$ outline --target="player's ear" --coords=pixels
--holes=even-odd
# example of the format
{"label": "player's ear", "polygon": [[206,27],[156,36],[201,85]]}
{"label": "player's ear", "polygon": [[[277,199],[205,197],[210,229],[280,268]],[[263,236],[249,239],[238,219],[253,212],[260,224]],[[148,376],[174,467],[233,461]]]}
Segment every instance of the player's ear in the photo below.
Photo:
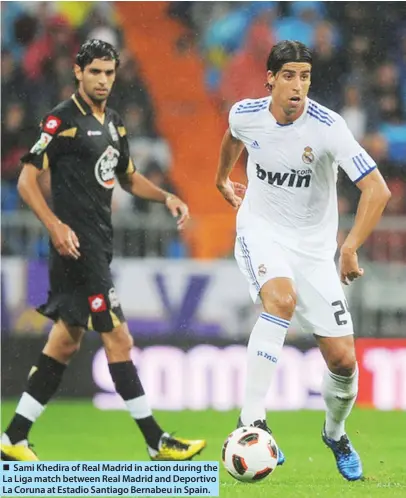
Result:
{"label": "player's ear", "polygon": [[79,81],[82,81],[82,71],[79,65],[75,64],[73,69],[74,71],[75,78]]}
{"label": "player's ear", "polygon": [[273,73],[271,71],[267,71],[267,83],[268,87],[272,87],[275,81],[275,77]]}

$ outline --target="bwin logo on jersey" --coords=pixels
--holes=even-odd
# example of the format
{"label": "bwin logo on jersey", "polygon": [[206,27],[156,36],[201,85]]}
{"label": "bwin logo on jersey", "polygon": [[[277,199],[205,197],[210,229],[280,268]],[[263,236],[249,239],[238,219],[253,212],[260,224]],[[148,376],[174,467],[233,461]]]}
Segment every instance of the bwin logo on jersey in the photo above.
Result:
{"label": "bwin logo on jersey", "polygon": [[261,168],[259,164],[256,164],[256,171],[257,177],[261,180],[267,180],[268,184],[273,185],[280,186],[284,186],[296,188],[308,188],[310,185],[312,170],[310,169],[297,170],[291,169],[291,173],[271,172],[265,170]]}

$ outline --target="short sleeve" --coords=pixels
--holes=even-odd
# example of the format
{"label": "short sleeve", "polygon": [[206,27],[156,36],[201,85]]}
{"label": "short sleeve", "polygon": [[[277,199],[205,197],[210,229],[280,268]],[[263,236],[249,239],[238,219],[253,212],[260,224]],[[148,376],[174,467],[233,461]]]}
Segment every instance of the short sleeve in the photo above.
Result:
{"label": "short sleeve", "polygon": [[331,136],[330,137],[330,153],[335,161],[346,173],[355,184],[367,175],[377,167],[376,163],[360,144],[356,141],[353,135],[349,129],[345,121],[341,116],[337,115],[334,125],[330,127]]}
{"label": "short sleeve", "polygon": [[67,128],[67,123],[64,123],[62,117],[52,114],[47,116],[41,121],[39,134],[37,140],[28,153],[27,153],[21,157],[21,162],[33,164],[38,170],[44,170],[48,168],[51,161],[55,160],[58,153],[58,141],[60,140],[58,136],[61,131]]}
{"label": "short sleeve", "polygon": [[133,174],[136,170],[130,154],[128,139],[127,134],[125,127],[121,121],[117,128],[120,138],[120,156],[116,171],[117,174],[125,174],[129,175]]}
{"label": "short sleeve", "polygon": [[229,128],[232,136],[235,138],[240,140],[239,129],[238,131],[239,125],[238,120],[238,116],[236,116],[236,111],[238,103],[235,103],[230,110],[229,115]]}

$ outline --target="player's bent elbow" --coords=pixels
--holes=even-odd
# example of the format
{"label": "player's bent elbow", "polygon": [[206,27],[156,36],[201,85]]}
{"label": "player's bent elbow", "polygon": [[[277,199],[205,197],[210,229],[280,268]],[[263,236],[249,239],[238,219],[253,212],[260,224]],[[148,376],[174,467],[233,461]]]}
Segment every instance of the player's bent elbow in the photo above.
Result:
{"label": "player's bent elbow", "polygon": [[381,184],[379,188],[375,190],[374,195],[374,200],[376,204],[385,207],[389,201],[391,197],[391,192],[387,186],[386,184]]}
{"label": "player's bent elbow", "polygon": [[25,167],[24,166],[19,176],[17,184],[17,190],[20,196],[23,198],[27,190],[27,176],[26,171],[27,171]]}
{"label": "player's bent elbow", "polygon": [[390,190],[386,184],[385,183],[384,188],[382,194],[382,196],[385,201],[386,204],[390,199],[392,195],[391,191]]}
{"label": "player's bent elbow", "polygon": [[37,180],[38,170],[32,165],[28,163],[24,163],[17,184],[17,189],[20,194],[21,195],[29,189],[32,182]]}

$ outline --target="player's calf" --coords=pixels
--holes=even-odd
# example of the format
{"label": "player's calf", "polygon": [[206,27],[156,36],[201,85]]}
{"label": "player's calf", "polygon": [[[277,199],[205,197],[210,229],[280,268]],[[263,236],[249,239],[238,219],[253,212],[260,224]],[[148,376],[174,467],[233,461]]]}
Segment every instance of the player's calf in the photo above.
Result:
{"label": "player's calf", "polygon": [[[21,397],[17,406],[16,411],[5,431],[5,434],[9,440],[11,445],[16,445],[20,442],[28,439],[30,431],[34,423],[42,413],[49,401],[56,392],[59,386],[67,366],[44,354],[41,354],[36,365],[31,370],[29,374],[26,390]],[[9,446],[9,444],[3,443]]]}
{"label": "player's calf", "polygon": [[125,322],[110,332],[101,334],[109,365],[109,370],[117,392],[123,399],[131,416],[135,421],[143,435],[147,445],[150,458],[154,460],[189,460],[202,451],[206,444],[205,440],[185,440],[172,437],[162,429],[155,419],[153,415],[136,368],[131,359],[130,352],[133,341]]}

